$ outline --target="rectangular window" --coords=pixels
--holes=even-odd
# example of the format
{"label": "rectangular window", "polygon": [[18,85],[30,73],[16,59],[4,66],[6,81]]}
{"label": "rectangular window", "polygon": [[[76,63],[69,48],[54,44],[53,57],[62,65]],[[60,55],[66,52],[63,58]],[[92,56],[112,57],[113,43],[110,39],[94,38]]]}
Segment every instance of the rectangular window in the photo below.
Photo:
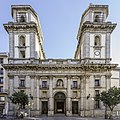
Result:
{"label": "rectangular window", "polygon": [[73,81],[73,88],[77,88],[77,81]]}
{"label": "rectangular window", "polygon": [[100,80],[99,79],[95,79],[95,87],[101,86],[100,85]]}
{"label": "rectangular window", "polygon": [[0,92],[3,92],[3,86],[0,86]]}
{"label": "rectangular window", "polygon": [[42,88],[47,88],[47,81],[42,81]]}
{"label": "rectangular window", "polygon": [[25,87],[25,80],[20,80],[20,85],[18,86],[22,87]]}
{"label": "rectangular window", "polygon": [[0,58],[0,64],[3,64],[3,58]]}
{"label": "rectangular window", "polygon": [[0,84],[3,84],[3,77],[0,77]]}
{"label": "rectangular window", "polygon": [[3,73],[3,68],[0,68],[0,74],[3,75],[4,71]]}

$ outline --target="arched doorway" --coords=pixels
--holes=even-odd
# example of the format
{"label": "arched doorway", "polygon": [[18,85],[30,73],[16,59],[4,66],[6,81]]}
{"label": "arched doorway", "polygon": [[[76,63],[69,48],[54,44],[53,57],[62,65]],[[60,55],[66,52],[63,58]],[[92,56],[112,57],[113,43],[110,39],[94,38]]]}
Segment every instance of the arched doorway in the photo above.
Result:
{"label": "arched doorway", "polygon": [[65,103],[66,99],[65,94],[61,92],[59,92],[55,94],[54,99],[54,113],[57,114],[62,113],[60,114],[65,114],[66,108],[65,106],[67,105],[65,104],[66,102]]}

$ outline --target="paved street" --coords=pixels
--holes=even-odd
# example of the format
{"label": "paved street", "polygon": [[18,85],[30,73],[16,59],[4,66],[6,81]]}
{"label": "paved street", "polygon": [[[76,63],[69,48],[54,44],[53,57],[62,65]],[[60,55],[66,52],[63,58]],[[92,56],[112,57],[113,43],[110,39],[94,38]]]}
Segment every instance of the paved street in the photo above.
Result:
{"label": "paved street", "polygon": [[[87,118],[77,117],[42,117],[36,118],[32,117],[30,118],[19,119],[11,118],[7,118],[7,119],[8,120],[106,120],[102,118],[91,118],[85,117]],[[6,119],[1,119],[0,120],[6,120]]]}
{"label": "paved street", "polygon": [[75,117],[41,117],[40,120],[103,120],[105,119],[97,118],[89,118]]}

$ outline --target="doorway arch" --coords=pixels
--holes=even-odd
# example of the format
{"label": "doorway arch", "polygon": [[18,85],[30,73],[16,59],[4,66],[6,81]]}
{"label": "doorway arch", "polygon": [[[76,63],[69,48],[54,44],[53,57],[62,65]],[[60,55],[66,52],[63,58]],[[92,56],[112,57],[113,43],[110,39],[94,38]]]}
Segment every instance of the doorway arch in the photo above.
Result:
{"label": "doorway arch", "polygon": [[66,98],[65,94],[61,92],[57,92],[54,96],[54,113],[56,114],[60,114],[58,113],[62,114],[65,114],[66,108]]}

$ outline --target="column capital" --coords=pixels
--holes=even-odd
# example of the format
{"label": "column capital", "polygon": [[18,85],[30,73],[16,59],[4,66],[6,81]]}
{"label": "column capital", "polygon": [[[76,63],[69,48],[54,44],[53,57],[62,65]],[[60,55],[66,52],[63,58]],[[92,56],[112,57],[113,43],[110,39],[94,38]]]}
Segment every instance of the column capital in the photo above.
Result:
{"label": "column capital", "polygon": [[110,79],[112,75],[111,74],[109,75],[105,75],[106,80],[107,79]]}

